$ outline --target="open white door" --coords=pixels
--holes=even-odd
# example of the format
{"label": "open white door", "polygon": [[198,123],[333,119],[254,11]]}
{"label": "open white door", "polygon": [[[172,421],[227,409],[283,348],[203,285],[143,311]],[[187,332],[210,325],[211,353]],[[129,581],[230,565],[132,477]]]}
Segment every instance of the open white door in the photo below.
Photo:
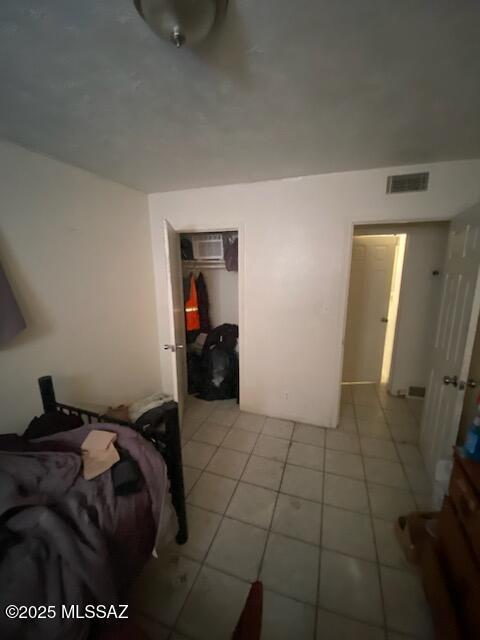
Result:
{"label": "open white door", "polygon": [[344,350],[344,357],[342,382],[381,382],[381,376],[389,307],[396,246],[399,239],[393,236],[354,236],[353,241],[350,282]]}
{"label": "open white door", "polygon": [[433,475],[437,461],[443,458],[450,458],[457,438],[476,329],[480,310],[480,204],[454,218],[450,226],[446,260],[443,274],[441,307],[435,337],[434,349],[421,428],[420,444],[429,472]]}
{"label": "open white door", "polygon": [[186,343],[184,313],[184,305],[180,240],[180,236],[165,218],[164,224],[167,283],[168,308],[169,312],[169,344],[164,344],[164,349],[169,350],[171,355],[173,386],[173,395],[179,406],[180,421],[183,415],[183,408],[187,390],[187,380],[185,347]]}

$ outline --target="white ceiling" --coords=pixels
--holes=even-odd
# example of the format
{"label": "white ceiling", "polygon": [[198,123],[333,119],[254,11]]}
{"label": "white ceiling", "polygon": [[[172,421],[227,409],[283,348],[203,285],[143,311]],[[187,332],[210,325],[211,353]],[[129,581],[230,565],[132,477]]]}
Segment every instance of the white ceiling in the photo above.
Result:
{"label": "white ceiling", "polygon": [[177,49],[155,36],[137,15],[131,0],[0,0],[0,137],[148,192],[365,168],[480,156],[480,2],[469,0],[231,0],[225,25],[201,50]]}

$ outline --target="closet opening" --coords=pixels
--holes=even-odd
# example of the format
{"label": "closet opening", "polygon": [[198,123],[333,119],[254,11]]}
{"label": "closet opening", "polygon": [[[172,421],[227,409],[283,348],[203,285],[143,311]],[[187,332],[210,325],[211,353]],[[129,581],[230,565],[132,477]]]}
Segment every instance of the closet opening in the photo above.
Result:
{"label": "closet opening", "polygon": [[185,316],[187,376],[189,397],[194,397],[207,401],[229,401],[236,404],[239,402],[239,291],[238,268],[238,231],[239,230],[180,233]]}

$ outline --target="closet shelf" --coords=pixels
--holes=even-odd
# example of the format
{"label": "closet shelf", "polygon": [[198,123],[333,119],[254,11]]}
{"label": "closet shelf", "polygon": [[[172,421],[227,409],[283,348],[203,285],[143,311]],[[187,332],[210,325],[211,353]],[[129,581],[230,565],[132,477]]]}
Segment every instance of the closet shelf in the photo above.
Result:
{"label": "closet shelf", "polygon": [[190,269],[225,269],[225,261],[201,260],[183,260],[182,263],[185,268]]}

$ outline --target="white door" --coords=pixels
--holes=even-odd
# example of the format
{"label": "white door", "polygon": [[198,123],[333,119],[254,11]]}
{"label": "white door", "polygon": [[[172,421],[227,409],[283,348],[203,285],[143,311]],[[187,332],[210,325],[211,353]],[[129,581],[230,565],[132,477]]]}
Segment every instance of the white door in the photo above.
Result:
{"label": "white door", "polygon": [[381,376],[393,271],[397,238],[393,236],[354,236],[353,243],[349,295],[344,349],[343,382],[380,382]]}
{"label": "white door", "polygon": [[169,316],[169,343],[164,345],[164,349],[168,350],[171,354],[173,386],[173,397],[178,402],[180,419],[183,415],[183,407],[187,390],[186,357],[185,353],[186,345],[184,311],[184,305],[180,243],[180,236],[165,218],[164,224],[167,283],[167,292]]}
{"label": "white door", "polygon": [[442,295],[426,398],[421,428],[420,444],[429,472],[433,475],[437,461],[443,458],[450,458],[456,441],[465,393],[465,382],[468,377],[473,346],[480,308],[480,205],[476,205],[453,220],[450,226],[446,260],[442,277]]}

